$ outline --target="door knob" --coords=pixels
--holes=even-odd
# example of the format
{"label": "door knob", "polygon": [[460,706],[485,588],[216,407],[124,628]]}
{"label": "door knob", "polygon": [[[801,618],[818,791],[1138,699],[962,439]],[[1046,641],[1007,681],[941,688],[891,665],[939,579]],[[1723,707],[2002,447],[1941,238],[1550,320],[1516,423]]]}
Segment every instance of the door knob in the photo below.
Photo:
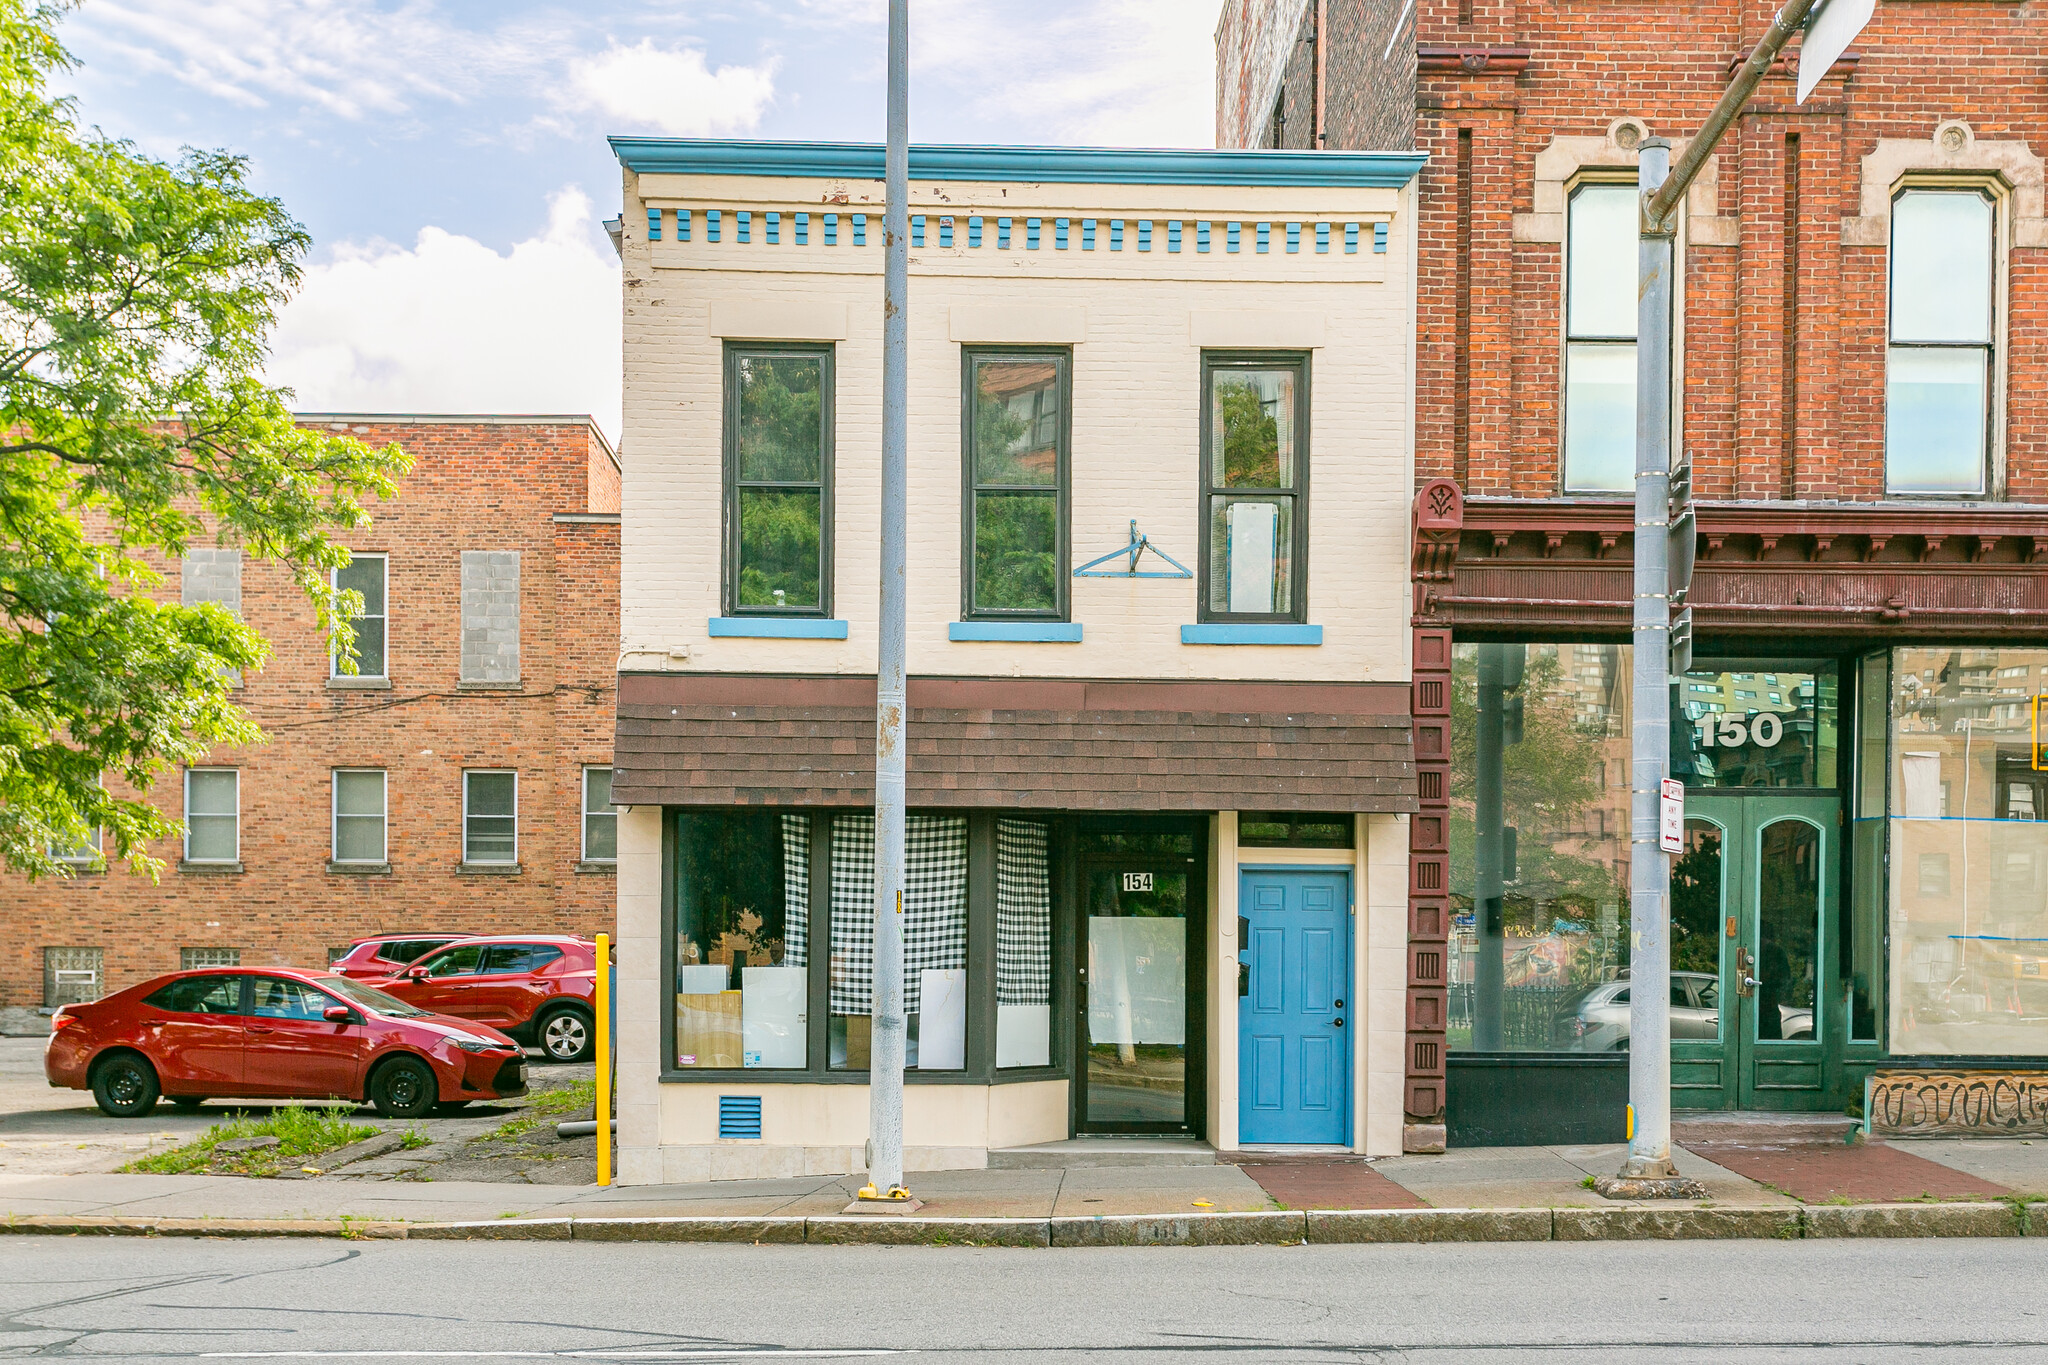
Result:
{"label": "door knob", "polygon": [[1334,1020],[1334,1026],[1338,1028],[1344,1028],[1344,1021],[1341,1017]]}
{"label": "door knob", "polygon": [[1744,976],[1741,981],[1741,993],[1745,995],[1753,994],[1760,985],[1760,981],[1754,977]]}

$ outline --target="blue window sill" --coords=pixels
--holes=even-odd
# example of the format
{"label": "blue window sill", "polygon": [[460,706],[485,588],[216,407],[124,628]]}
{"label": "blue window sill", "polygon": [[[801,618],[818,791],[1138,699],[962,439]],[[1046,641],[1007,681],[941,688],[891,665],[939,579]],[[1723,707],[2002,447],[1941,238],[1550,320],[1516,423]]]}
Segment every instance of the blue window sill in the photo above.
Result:
{"label": "blue window sill", "polygon": [[785,617],[715,617],[709,619],[709,635],[714,638],[728,637],[790,639],[824,639],[843,640],[848,638],[848,625],[845,620]]}
{"label": "blue window sill", "polygon": [[1323,629],[1320,625],[1276,623],[1208,623],[1181,626],[1181,642],[1185,645],[1263,645],[1320,646],[1323,642]]}
{"label": "blue window sill", "polygon": [[1043,621],[965,621],[949,623],[948,638],[952,641],[1079,643],[1083,640],[1083,624]]}

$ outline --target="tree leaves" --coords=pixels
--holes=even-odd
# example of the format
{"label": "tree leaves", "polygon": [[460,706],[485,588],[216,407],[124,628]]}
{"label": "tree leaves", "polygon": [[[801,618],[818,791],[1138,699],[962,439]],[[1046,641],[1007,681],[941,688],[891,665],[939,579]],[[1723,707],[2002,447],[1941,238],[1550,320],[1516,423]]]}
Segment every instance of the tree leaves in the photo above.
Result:
{"label": "tree leaves", "polygon": [[162,864],[146,848],[179,827],[140,795],[167,769],[262,737],[229,695],[232,677],[263,664],[268,645],[224,607],[155,601],[165,567],[198,543],[239,546],[250,559],[279,562],[314,605],[319,625],[350,656],[347,614],[361,605],[330,587],[329,572],[348,561],[332,530],[367,525],[366,500],[393,496],[407,456],[295,425],[285,392],[262,383],[267,334],[297,281],[309,238],[277,201],[251,193],[241,157],[190,150],[170,164],[75,127],[69,105],[47,95],[47,75],[68,64],[54,31],[60,5],[0,0],[0,859],[31,876],[70,871],[50,850],[81,847],[101,827],[111,856],[152,877]]}

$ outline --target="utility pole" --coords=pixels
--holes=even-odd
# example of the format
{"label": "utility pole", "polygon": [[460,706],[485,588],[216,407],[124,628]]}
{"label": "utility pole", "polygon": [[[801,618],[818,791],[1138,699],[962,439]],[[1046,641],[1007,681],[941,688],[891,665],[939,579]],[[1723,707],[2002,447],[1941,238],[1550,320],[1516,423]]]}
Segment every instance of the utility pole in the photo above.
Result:
{"label": "utility pole", "polygon": [[903,1094],[906,1053],[903,918],[905,869],[907,684],[906,679],[906,620],[908,148],[908,0],[889,0],[888,25],[882,457],[879,650],[876,766],[874,951],[870,1056],[870,1129],[868,1179],[853,1209],[903,1211],[920,1207],[903,1185]]}
{"label": "utility pole", "polygon": [[[1696,1181],[1680,1177],[1670,1157],[1669,857],[1659,843],[1661,787],[1670,750],[1671,603],[1689,588],[1693,527],[1689,506],[1673,508],[1673,477],[1689,499],[1690,468],[1672,459],[1674,246],[1681,207],[1696,177],[1788,41],[1817,10],[1816,0],[1787,0],[1674,168],[1667,139],[1645,138],[1639,150],[1640,241],[1632,638],[1633,642],[1630,858],[1631,973],[1629,1150],[1620,1173],[1595,1181],[1596,1190],[1608,1198],[1699,1198],[1706,1192]],[[1801,49],[1801,101],[1870,16],[1865,0],[1823,0],[1829,29],[1811,33]],[[1690,613],[1682,623],[1681,669],[1690,661]],[[1674,529],[1688,541],[1674,548]]]}

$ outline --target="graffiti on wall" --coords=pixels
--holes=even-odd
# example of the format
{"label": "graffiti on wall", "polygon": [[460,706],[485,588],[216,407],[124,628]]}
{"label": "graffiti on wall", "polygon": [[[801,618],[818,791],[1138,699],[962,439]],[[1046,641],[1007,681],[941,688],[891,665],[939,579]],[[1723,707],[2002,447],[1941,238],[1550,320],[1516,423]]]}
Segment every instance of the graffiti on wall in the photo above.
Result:
{"label": "graffiti on wall", "polygon": [[2048,1134],[2048,1072],[1878,1072],[1869,1077],[1866,1089],[1866,1112],[1871,1133],[1888,1136],[1914,1136],[2033,1133]]}

